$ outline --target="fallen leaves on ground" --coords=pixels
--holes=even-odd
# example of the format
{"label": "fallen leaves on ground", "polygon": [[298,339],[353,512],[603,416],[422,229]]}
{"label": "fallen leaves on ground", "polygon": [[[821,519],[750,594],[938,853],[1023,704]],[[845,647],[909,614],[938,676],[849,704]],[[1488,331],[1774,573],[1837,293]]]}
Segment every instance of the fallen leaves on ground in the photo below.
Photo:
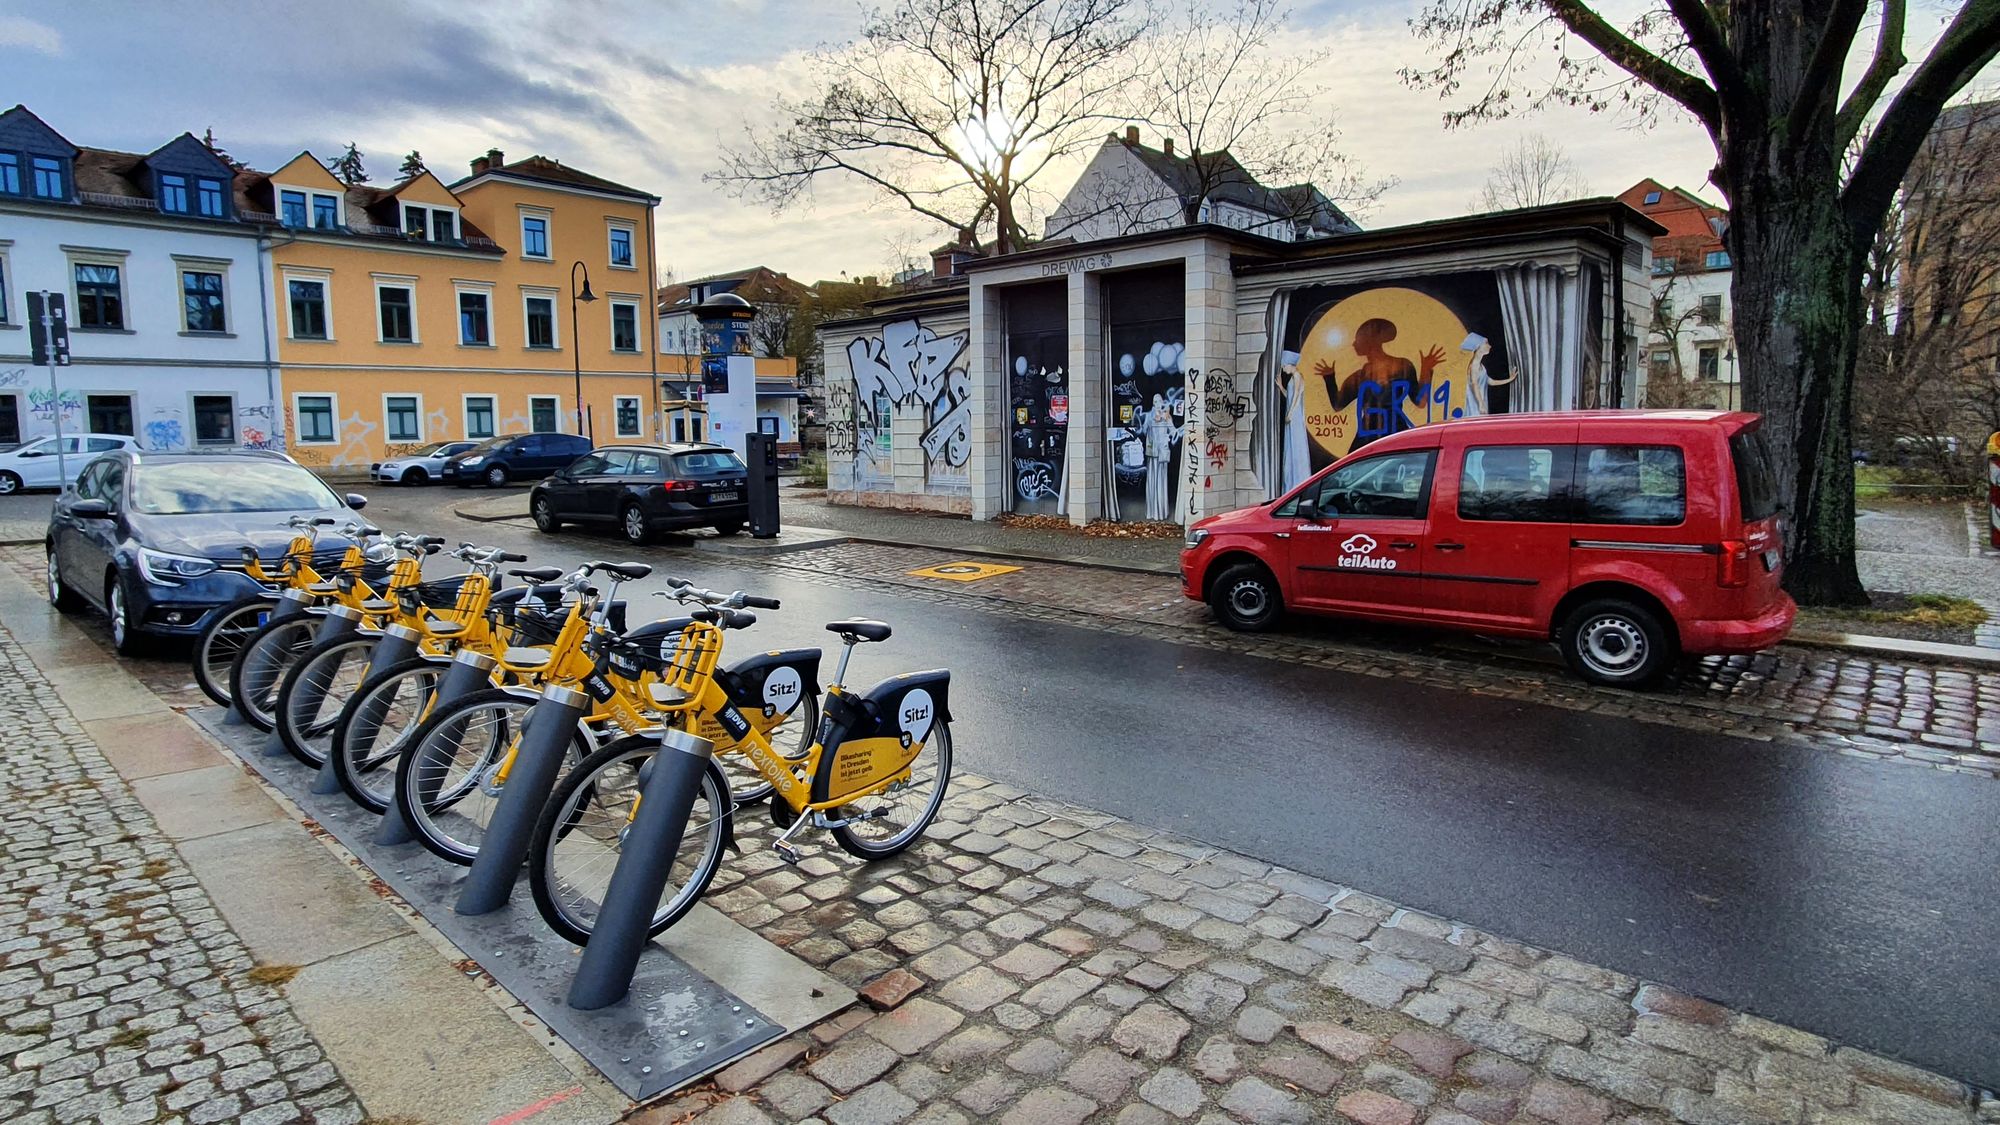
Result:
{"label": "fallen leaves on ground", "polygon": [[1003,527],[1056,532],[1091,538],[1155,539],[1181,539],[1184,533],[1181,525],[1171,522],[1122,522],[1098,520],[1081,527],[1074,526],[1066,517],[1051,515],[1029,515],[1009,513],[995,518],[994,522]]}

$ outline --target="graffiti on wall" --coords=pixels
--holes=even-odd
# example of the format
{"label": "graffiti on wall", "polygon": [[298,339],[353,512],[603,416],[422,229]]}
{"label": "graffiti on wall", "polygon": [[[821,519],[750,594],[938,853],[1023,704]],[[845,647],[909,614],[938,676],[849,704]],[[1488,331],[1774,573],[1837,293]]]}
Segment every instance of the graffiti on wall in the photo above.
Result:
{"label": "graffiti on wall", "polygon": [[27,383],[28,368],[15,368],[0,372],[0,388],[23,386]]}
{"label": "graffiti on wall", "polygon": [[82,398],[76,391],[61,391],[59,397],[56,392],[38,387],[32,387],[27,390],[31,413],[37,418],[49,421],[55,417],[59,403],[61,416],[66,420],[83,408]]}
{"label": "graffiti on wall", "polygon": [[156,451],[167,451],[182,448],[185,443],[181,419],[177,416],[155,417],[145,425],[145,440],[148,447]]}
{"label": "graffiti on wall", "polygon": [[[854,390],[844,411],[836,405],[835,422],[852,420],[852,434],[842,436],[852,448],[857,477],[867,472],[880,473],[874,461],[889,443],[888,425],[905,410],[920,411],[923,424],[920,441],[929,482],[965,486],[970,446],[970,378],[962,363],[969,341],[969,330],[941,336],[914,318],[884,324],[877,334],[861,336],[848,344],[847,352]],[[889,418],[880,417],[880,403],[887,403]],[[830,422],[829,447],[834,439]]]}

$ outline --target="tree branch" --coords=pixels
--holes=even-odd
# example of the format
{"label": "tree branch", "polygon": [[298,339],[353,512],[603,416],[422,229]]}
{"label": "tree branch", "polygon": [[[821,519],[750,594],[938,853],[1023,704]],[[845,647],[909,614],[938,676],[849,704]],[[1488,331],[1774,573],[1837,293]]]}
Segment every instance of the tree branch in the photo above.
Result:
{"label": "tree branch", "polygon": [[1851,144],[1890,82],[1908,62],[1902,48],[1905,28],[1906,0],[1883,0],[1883,14],[1873,58],[1857,86],[1840,110],[1836,119],[1835,144],[1843,151]]}
{"label": "tree branch", "polygon": [[1868,0],[1835,0],[1821,28],[1821,34],[1804,72],[1787,119],[1789,135],[1796,142],[1810,136],[1823,111],[1837,105],[1839,77],[1868,5]]}
{"label": "tree branch", "polygon": [[2000,51],[2000,0],[1968,0],[1884,113],[1856,162],[1841,199],[1850,226],[1863,243],[1871,239],[1902,179],[1947,101],[1961,91]]}
{"label": "tree branch", "polygon": [[1723,29],[1706,0],[1668,0],[1668,7],[1688,36],[1689,44],[1707,72],[1719,100],[1724,105],[1735,105],[1740,102],[1744,89],[1742,72],[1738,61],[1729,46]]}
{"label": "tree branch", "polygon": [[1581,0],[1543,0],[1546,8],[1572,32],[1594,47],[1608,60],[1630,75],[1680,104],[1696,117],[1718,142],[1722,134],[1720,103],[1715,89],[1700,79],[1669,63],[1616,28]]}

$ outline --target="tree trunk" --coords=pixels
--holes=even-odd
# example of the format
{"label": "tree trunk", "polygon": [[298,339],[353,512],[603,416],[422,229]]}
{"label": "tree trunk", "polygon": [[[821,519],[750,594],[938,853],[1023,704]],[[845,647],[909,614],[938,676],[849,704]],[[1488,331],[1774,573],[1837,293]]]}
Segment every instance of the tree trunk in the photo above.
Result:
{"label": "tree trunk", "polygon": [[1730,164],[1732,283],[1737,352],[1744,371],[1744,408],[1764,415],[1763,428],[1780,472],[1779,487],[1786,519],[1786,588],[1806,605],[1859,605],[1868,602],[1856,568],[1851,406],[1856,345],[1863,312],[1860,289],[1866,244],[1859,244],[1840,207],[1838,170],[1830,150],[1808,145],[1781,149],[1750,144]]}

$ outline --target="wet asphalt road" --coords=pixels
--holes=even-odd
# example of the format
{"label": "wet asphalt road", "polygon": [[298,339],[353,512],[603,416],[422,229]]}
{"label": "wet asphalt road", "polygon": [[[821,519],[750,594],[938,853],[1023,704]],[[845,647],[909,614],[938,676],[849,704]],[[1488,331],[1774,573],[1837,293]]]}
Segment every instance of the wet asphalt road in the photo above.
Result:
{"label": "wet asphalt road", "polygon": [[[837,616],[875,616],[894,624],[894,638],[858,652],[849,679],[859,685],[894,672],[944,665],[955,671],[950,706],[960,767],[1187,835],[1511,937],[1654,980],[1992,1088],[2000,1079],[2000,784],[1904,764],[1877,764],[1807,747],[1776,746],[1375,678],[1342,679],[1323,670],[960,609],[878,592],[831,588],[681,550],[628,547],[611,537],[570,532],[551,539],[524,527],[452,520],[443,504],[456,494],[368,489],[377,523],[521,549],[541,564],[629,558],[718,589],[744,587],[785,600],[750,632],[757,646],[833,643],[820,624]],[[635,621],[643,619],[651,579],[628,588]]]}

